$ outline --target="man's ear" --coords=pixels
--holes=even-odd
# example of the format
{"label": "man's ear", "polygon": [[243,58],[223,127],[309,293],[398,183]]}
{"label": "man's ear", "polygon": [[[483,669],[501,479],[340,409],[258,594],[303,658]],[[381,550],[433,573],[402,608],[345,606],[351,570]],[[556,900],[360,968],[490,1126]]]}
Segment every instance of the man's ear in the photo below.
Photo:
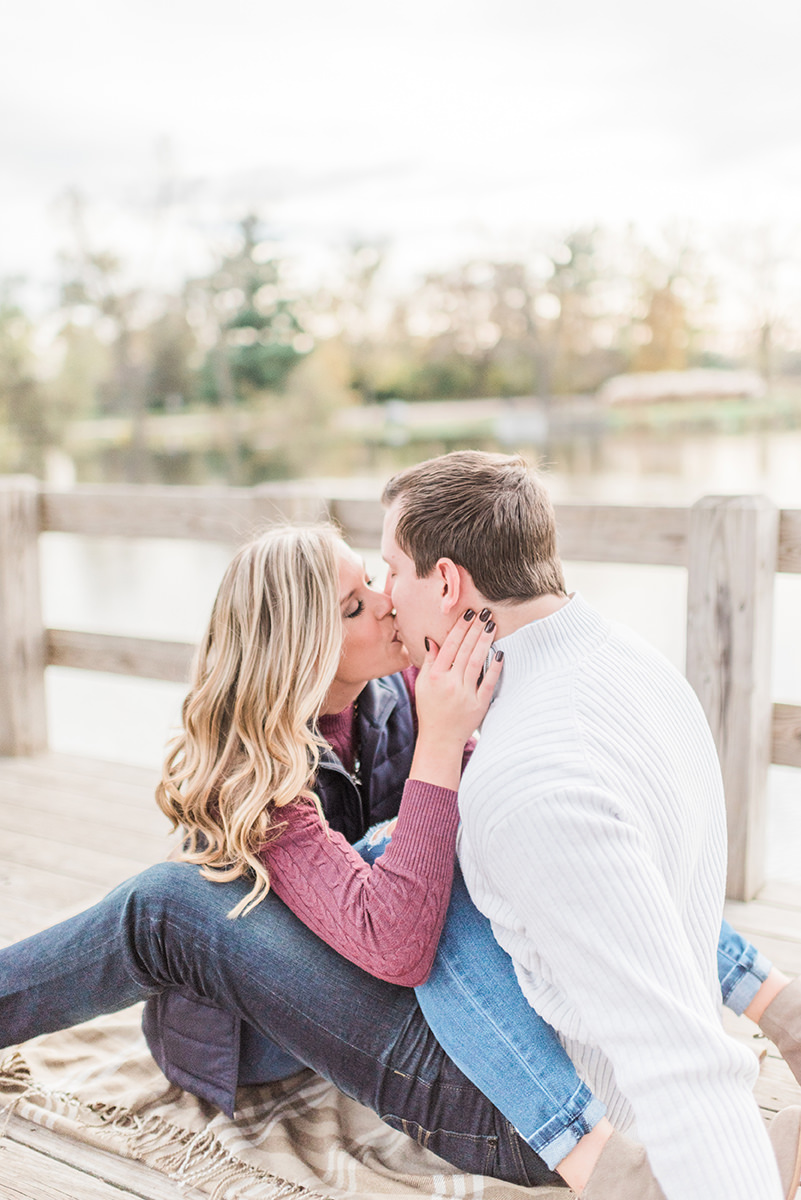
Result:
{"label": "man's ear", "polygon": [[442,612],[446,614],[452,614],[462,603],[463,582],[460,570],[450,558],[442,558],[437,561],[435,568],[440,589],[440,607]]}

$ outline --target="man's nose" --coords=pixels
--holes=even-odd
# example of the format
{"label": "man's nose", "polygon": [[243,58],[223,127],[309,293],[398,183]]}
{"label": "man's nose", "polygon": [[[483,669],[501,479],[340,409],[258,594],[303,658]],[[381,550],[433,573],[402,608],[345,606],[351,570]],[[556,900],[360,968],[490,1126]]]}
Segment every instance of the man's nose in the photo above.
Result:
{"label": "man's nose", "polygon": [[391,598],[385,586],[384,592],[376,593],[376,605],[380,617],[384,617],[393,612],[393,606]]}
{"label": "man's nose", "polygon": [[391,579],[390,574],[391,573],[387,572],[386,576],[383,590],[385,595],[391,598],[392,591],[391,584]]}

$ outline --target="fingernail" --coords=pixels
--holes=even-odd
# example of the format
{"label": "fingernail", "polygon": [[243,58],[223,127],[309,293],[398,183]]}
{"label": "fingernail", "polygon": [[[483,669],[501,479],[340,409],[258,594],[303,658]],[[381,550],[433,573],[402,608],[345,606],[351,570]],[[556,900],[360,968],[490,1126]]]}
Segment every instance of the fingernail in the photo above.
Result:
{"label": "fingernail", "polygon": [[471,621],[475,617],[475,613],[473,609],[468,609],[464,614],[465,621]]}
{"label": "fingernail", "polygon": [[428,637],[425,637],[424,640],[425,648],[427,652],[430,650],[430,643]]}
{"label": "fingernail", "polygon": [[491,614],[491,610],[486,606],[479,614],[479,618],[481,621],[485,621],[489,618]]}
{"label": "fingernail", "polygon": [[490,633],[495,629],[495,623],[493,620],[489,620],[485,626],[485,632]]}
{"label": "fingernail", "polygon": [[504,651],[497,651],[495,655],[496,660],[499,664],[503,661],[504,657]]}

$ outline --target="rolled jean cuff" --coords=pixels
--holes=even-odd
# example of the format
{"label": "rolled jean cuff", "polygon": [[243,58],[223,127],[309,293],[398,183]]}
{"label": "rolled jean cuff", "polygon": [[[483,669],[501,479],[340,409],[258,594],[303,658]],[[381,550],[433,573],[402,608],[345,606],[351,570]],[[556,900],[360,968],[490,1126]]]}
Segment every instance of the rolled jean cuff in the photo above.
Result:
{"label": "rolled jean cuff", "polygon": [[582,1083],[567,1105],[531,1136],[524,1139],[552,1171],[574,1149],[583,1136],[590,1132],[606,1114],[606,1106],[593,1095]]}
{"label": "rolled jean cuff", "polygon": [[742,1015],[755,997],[772,969],[772,963],[767,957],[753,947],[749,947],[750,953],[733,964],[731,969],[721,982],[721,990],[725,1006],[738,1015]]}

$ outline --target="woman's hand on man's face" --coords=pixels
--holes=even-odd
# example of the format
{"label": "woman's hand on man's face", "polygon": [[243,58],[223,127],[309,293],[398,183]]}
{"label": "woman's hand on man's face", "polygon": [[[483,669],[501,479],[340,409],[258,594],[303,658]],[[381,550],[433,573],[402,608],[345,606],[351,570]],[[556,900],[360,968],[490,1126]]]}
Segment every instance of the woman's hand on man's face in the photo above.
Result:
{"label": "woman's hand on man's face", "polygon": [[458,743],[461,748],[480,724],[487,711],[502,668],[502,653],[489,657],[496,630],[489,610],[484,609],[479,615],[469,609],[454,625],[439,648],[428,638],[426,656],[416,683],[416,703],[419,725],[419,738],[435,738],[441,744]]}

